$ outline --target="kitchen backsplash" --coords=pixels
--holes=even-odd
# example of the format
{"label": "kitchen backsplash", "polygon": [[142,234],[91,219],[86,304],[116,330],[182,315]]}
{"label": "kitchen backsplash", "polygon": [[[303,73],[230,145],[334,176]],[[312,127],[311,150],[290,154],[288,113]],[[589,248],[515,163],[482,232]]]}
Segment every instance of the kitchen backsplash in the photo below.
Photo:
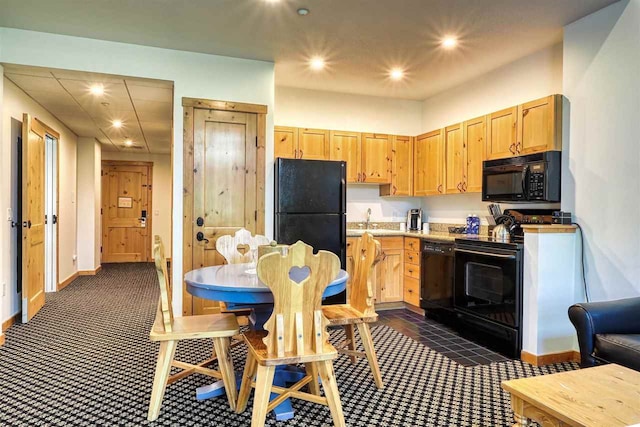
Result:
{"label": "kitchen backsplash", "polygon": [[[463,222],[459,223],[440,223],[430,222],[429,227],[430,231],[437,232],[448,232],[450,227],[460,227],[465,225]],[[372,229],[374,225],[376,229],[393,230],[400,230],[400,222],[379,222],[371,220]],[[365,225],[364,220],[359,222],[347,222],[347,229],[362,229]],[[485,225],[481,225],[479,234],[486,235],[489,233],[489,226]]]}

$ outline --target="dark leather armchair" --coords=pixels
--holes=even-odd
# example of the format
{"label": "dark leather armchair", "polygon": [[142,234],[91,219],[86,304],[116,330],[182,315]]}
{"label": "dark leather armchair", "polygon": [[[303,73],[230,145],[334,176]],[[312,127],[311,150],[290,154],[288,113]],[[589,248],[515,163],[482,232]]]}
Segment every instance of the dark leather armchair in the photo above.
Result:
{"label": "dark leather armchair", "polygon": [[616,363],[640,371],[640,298],[630,298],[611,301],[575,304],[569,308],[569,317],[576,329],[579,343],[581,358],[581,367],[589,367],[604,363]]}

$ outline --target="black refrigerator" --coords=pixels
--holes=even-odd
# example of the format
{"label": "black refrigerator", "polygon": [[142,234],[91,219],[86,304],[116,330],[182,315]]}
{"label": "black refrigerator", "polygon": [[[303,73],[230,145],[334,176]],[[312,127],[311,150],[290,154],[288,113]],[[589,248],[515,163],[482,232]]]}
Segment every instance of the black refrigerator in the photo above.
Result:
{"label": "black refrigerator", "polygon": [[[292,244],[300,240],[310,245],[316,250],[325,250],[335,253],[340,259],[343,270],[346,264],[346,161],[325,161],[277,158],[275,162],[275,200],[274,237],[277,242],[283,244]],[[325,304],[346,303],[345,292],[324,300]]]}

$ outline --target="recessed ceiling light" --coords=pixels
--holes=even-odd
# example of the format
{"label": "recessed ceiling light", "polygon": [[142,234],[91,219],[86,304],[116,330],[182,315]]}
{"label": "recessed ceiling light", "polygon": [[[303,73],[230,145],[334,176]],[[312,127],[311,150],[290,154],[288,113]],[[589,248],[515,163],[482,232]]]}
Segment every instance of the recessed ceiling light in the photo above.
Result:
{"label": "recessed ceiling light", "polygon": [[324,59],[319,57],[315,57],[311,59],[310,63],[310,67],[315,70],[320,70],[324,68],[326,64]]}
{"label": "recessed ceiling light", "polygon": [[90,87],[90,93],[94,95],[99,96],[104,94],[104,89],[103,85],[99,84],[95,84]]}
{"label": "recessed ceiling light", "polygon": [[113,127],[118,128],[122,127],[122,121],[120,120],[114,120],[112,123]]}
{"label": "recessed ceiling light", "polygon": [[133,141],[129,139],[128,139],[124,141],[125,146],[130,147],[133,145]]}
{"label": "recessed ceiling light", "polygon": [[442,46],[447,49],[451,49],[455,47],[457,44],[457,39],[453,37],[445,37],[442,41]]}
{"label": "recessed ceiling light", "polygon": [[391,79],[396,80],[401,80],[404,76],[404,72],[402,69],[398,68],[395,68],[391,70],[390,75]]}
{"label": "recessed ceiling light", "polygon": [[310,12],[310,10],[306,8],[298,8],[297,11],[298,15],[303,16],[305,16],[309,14]]}

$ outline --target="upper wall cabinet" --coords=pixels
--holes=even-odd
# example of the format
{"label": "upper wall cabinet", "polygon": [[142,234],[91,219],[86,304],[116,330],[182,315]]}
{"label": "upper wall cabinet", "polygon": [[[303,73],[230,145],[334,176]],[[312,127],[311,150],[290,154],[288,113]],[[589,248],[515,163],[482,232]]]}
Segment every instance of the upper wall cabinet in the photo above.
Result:
{"label": "upper wall cabinet", "polygon": [[327,130],[300,128],[298,135],[298,158],[302,159],[317,160],[328,160],[329,142],[329,131]]}
{"label": "upper wall cabinet", "polygon": [[347,182],[360,182],[361,176],[361,134],[356,132],[330,131],[329,160],[338,160],[347,162]]}
{"label": "upper wall cabinet", "polygon": [[562,150],[562,95],[552,95],[514,107],[493,113],[488,116],[488,122],[487,159],[498,159],[552,150]]}
{"label": "upper wall cabinet", "polygon": [[391,183],[380,187],[380,196],[411,196],[413,193],[413,138],[408,136],[392,136],[391,163]]}
{"label": "upper wall cabinet", "polygon": [[516,150],[518,155],[523,155],[552,150],[561,150],[562,114],[562,95],[552,95],[550,96],[526,103],[518,106],[518,117],[519,121],[518,130],[518,136],[516,144]]}
{"label": "upper wall cabinet", "polygon": [[478,118],[463,122],[463,126],[465,157],[465,179],[463,188],[465,192],[482,192],[482,174],[483,162],[486,158],[486,115]]}
{"label": "upper wall cabinet", "polygon": [[444,143],[443,130],[438,130],[417,136],[414,143],[414,196],[426,196],[444,194],[445,147]]}
{"label": "upper wall cabinet", "polygon": [[445,128],[444,135],[446,150],[446,194],[464,192],[464,187],[466,179],[466,168],[465,161],[466,153],[463,135],[463,128],[462,124],[456,124]]}
{"label": "upper wall cabinet", "polygon": [[361,182],[370,183],[390,183],[391,173],[390,174],[391,160],[391,146],[390,135],[382,134],[362,133],[362,178]]}
{"label": "upper wall cabinet", "polygon": [[328,159],[329,142],[329,131],[326,130],[275,126],[274,139],[274,157],[319,160],[324,160]]}
{"label": "upper wall cabinet", "polygon": [[518,111],[517,107],[512,107],[492,113],[487,118],[488,135],[487,144],[487,159],[496,159],[510,157],[517,154],[516,148],[517,130],[517,117]]}
{"label": "upper wall cabinet", "polygon": [[298,128],[276,126],[274,134],[274,157],[293,158],[297,158],[298,142]]}

